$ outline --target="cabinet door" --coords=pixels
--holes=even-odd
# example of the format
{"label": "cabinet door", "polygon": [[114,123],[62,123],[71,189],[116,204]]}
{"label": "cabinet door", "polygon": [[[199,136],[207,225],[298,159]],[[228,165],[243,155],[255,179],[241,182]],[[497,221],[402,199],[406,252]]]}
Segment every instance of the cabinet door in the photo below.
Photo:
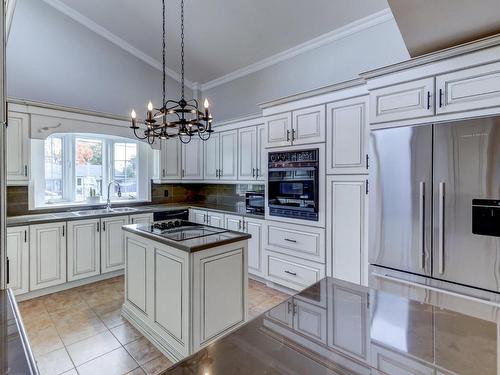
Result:
{"label": "cabinet door", "polygon": [[495,107],[500,106],[500,62],[494,63],[441,75],[436,77],[436,113],[440,114],[486,108]]}
{"label": "cabinet door", "polygon": [[370,123],[378,123],[430,116],[434,115],[434,106],[433,102],[434,86],[434,78],[431,77],[410,82],[373,90],[370,94]]}
{"label": "cabinet door", "polygon": [[203,180],[203,141],[196,136],[194,136],[188,144],[182,144],[182,178],[189,180]]}
{"label": "cabinet door", "polygon": [[291,124],[292,120],[291,113],[285,113],[266,117],[265,121],[266,131],[266,148],[285,146],[291,146],[291,134],[292,126]]}
{"label": "cabinet door", "polygon": [[6,129],[6,139],[5,143],[6,147],[6,172],[7,184],[20,185],[28,184],[29,180],[29,116],[25,114],[9,112],[8,117],[8,125]]}
{"label": "cabinet door", "polygon": [[327,311],[325,308],[296,299],[294,299],[294,311],[293,326],[294,330],[315,340],[327,344]]}
{"label": "cabinet door", "polygon": [[225,217],[225,228],[229,230],[236,231],[242,231],[243,216],[231,215],[226,214]]}
{"label": "cabinet door", "polygon": [[244,222],[245,232],[251,234],[252,237],[248,240],[248,263],[249,273],[261,276],[265,275],[263,268],[263,247],[264,221],[253,219],[246,219],[245,217]]}
{"label": "cabinet door", "polygon": [[434,368],[429,364],[415,360],[413,358],[375,344],[371,344],[371,365],[384,373],[388,375],[431,375],[442,374],[439,372],[436,373]]}
{"label": "cabinet door", "polygon": [[238,130],[239,149],[238,162],[239,160],[238,177],[239,180],[255,180],[257,172],[257,128],[254,126],[252,127],[245,128]]}
{"label": "cabinet door", "polygon": [[30,291],[44,288],[65,283],[66,281],[66,222],[55,223],[31,225],[29,237],[30,245]]}
{"label": "cabinet door", "polygon": [[292,143],[295,145],[326,142],[325,131],[325,106],[323,105],[317,106],[294,111],[293,110],[292,133]]}
{"label": "cabinet door", "polygon": [[208,211],[207,214],[208,225],[221,228],[224,228],[224,214],[222,213],[216,212],[212,212]]}
{"label": "cabinet door", "polygon": [[101,273],[105,273],[123,269],[125,262],[125,256],[124,254],[125,250],[124,233],[122,229],[122,225],[126,225],[130,222],[128,216],[117,216],[115,217],[101,218]]}
{"label": "cabinet door", "polygon": [[125,249],[126,259],[125,286],[125,297],[127,301],[131,303],[137,308],[146,314],[146,283],[146,266],[147,262],[146,259],[148,250],[153,250],[148,248],[147,242],[138,240],[136,236],[133,237],[125,236],[124,242],[126,242],[126,251]]}
{"label": "cabinet door", "polygon": [[29,291],[29,248],[28,237],[29,227],[25,226],[20,227],[13,227],[7,228],[7,239],[6,243],[7,249],[7,271],[7,287],[12,289],[15,295],[25,293]]}
{"label": "cabinet door", "polygon": [[233,131],[220,132],[220,171],[219,178],[223,180],[237,180],[238,176],[238,164],[237,159],[238,155],[237,132],[237,130]]}
{"label": "cabinet door", "polygon": [[368,143],[367,139],[368,133],[368,120],[366,111],[368,107],[368,97],[358,98],[332,103],[327,106],[328,115],[327,128],[327,174],[363,174],[368,172]]}
{"label": "cabinet door", "polygon": [[213,133],[208,141],[204,142],[204,178],[208,180],[214,180],[219,178],[219,171],[220,163],[219,158],[220,154],[219,145],[219,133]]}
{"label": "cabinet door", "polygon": [[173,138],[161,141],[161,152],[160,177],[163,179],[170,179],[177,180],[182,178],[182,144],[178,138]]}
{"label": "cabinet door", "polygon": [[264,181],[266,178],[265,174],[267,170],[267,153],[265,148],[266,136],[266,130],[265,125],[261,125],[257,127],[257,160],[256,169],[257,167],[256,174],[257,180]]}
{"label": "cabinet door", "polygon": [[148,213],[144,214],[129,215],[129,220],[130,224],[149,224],[153,223],[153,214],[151,213]]}
{"label": "cabinet door", "polygon": [[67,273],[68,281],[72,281],[100,274],[100,220],[98,219],[71,221],[67,224],[68,233],[67,242]]}
{"label": "cabinet door", "polygon": [[366,176],[332,176],[327,178],[327,247],[331,252],[328,258],[328,267],[331,276],[358,284],[367,284],[367,237],[366,233],[367,227],[367,209]]}
{"label": "cabinet door", "polygon": [[190,209],[189,212],[189,221],[199,224],[207,224],[207,211],[205,210]]}
{"label": "cabinet door", "polygon": [[274,320],[289,327],[292,327],[293,321],[293,299],[289,298],[287,301],[283,302],[270,310],[265,314],[268,319]]}
{"label": "cabinet door", "polygon": [[331,289],[330,294],[334,297],[329,300],[328,315],[328,324],[330,328],[330,335],[328,339],[328,346],[346,352],[363,360],[368,360],[369,330],[369,318],[367,301],[369,296],[367,292],[360,287],[359,289],[351,288],[333,282],[329,286]]}

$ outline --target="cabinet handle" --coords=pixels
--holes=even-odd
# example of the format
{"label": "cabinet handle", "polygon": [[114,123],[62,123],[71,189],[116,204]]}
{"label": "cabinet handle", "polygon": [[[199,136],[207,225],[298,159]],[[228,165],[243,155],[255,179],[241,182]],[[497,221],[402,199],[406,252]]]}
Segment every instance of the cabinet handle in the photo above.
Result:
{"label": "cabinet handle", "polygon": [[441,89],[439,89],[439,107],[441,108],[443,105],[443,90]]}
{"label": "cabinet handle", "polygon": [[101,223],[97,222],[97,232],[101,231],[100,230],[100,224]]}
{"label": "cabinet handle", "polygon": [[239,229],[243,228],[242,227],[242,221],[240,220],[237,222],[239,223],[238,228]]}
{"label": "cabinet handle", "polygon": [[256,176],[254,177],[258,178],[259,176],[259,168],[256,168]]}
{"label": "cabinet handle", "polygon": [[370,155],[366,154],[366,159],[365,157],[366,163],[366,168],[368,171],[369,167],[369,156]]}
{"label": "cabinet handle", "polygon": [[295,129],[292,129],[292,141],[296,140],[295,139]]}
{"label": "cabinet handle", "polygon": [[246,225],[245,220],[242,221],[242,226],[244,232],[246,229]]}
{"label": "cabinet handle", "polygon": [[102,230],[105,231],[106,231],[106,224],[105,220],[102,224],[102,228],[103,226]]}
{"label": "cabinet handle", "polygon": [[297,241],[292,239],[285,238],[284,240],[289,242],[296,243],[297,243]]}
{"label": "cabinet handle", "polygon": [[182,169],[182,175],[180,176],[185,177],[185,171],[186,170]]}
{"label": "cabinet handle", "polygon": [[365,181],[365,194],[368,195],[369,193],[369,181],[367,178]]}
{"label": "cabinet handle", "polygon": [[27,230],[25,230],[24,233],[24,241],[26,244],[27,240]]}
{"label": "cabinet handle", "polygon": [[428,111],[431,107],[431,93],[429,90],[427,93],[427,109]]}
{"label": "cabinet handle", "polygon": [[254,168],[252,168],[252,177],[255,178],[256,176],[255,177],[256,169]]}
{"label": "cabinet handle", "polygon": [[218,171],[220,170],[216,169],[216,175],[217,179],[219,176],[219,172]]}
{"label": "cabinet handle", "polygon": [[223,169],[220,169],[219,172],[219,177],[220,179],[223,175]]}
{"label": "cabinet handle", "polygon": [[165,177],[165,169],[163,169],[162,172],[162,176]]}
{"label": "cabinet handle", "polygon": [[288,301],[288,313],[289,315],[292,311],[292,302],[290,301]]}
{"label": "cabinet handle", "polygon": [[25,177],[29,176],[28,175],[28,167],[26,164],[24,167]]}
{"label": "cabinet handle", "polygon": [[63,226],[62,229],[62,237],[65,237],[65,226]]}
{"label": "cabinet handle", "polygon": [[284,272],[293,276],[297,276],[298,275],[294,272],[290,272],[292,271],[285,270]]}
{"label": "cabinet handle", "polygon": [[420,255],[419,264],[421,269],[425,269],[425,210],[425,182],[421,181],[419,185],[420,194],[419,195],[419,231],[421,244],[420,247],[421,254]]}
{"label": "cabinet handle", "polygon": [[439,186],[439,222],[438,226],[439,230],[438,237],[438,272],[442,275],[444,272],[444,252],[445,250],[444,235],[445,227],[444,229],[445,219],[445,183],[440,181]]}
{"label": "cabinet handle", "polygon": [[290,130],[287,130],[287,141],[290,141]]}
{"label": "cabinet handle", "polygon": [[7,268],[6,272],[7,284],[11,283],[10,282],[10,261],[8,256],[6,259],[6,268]]}

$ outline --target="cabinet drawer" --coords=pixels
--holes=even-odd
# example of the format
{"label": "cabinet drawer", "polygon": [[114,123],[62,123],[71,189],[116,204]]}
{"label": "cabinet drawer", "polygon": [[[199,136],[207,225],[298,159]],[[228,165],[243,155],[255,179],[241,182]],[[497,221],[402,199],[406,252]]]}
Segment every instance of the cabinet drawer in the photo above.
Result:
{"label": "cabinet drawer", "polygon": [[433,95],[434,91],[434,77],[427,78],[374,90],[370,93],[370,123],[378,123],[429,116],[434,115]]}
{"label": "cabinet drawer", "polygon": [[267,273],[268,279],[276,283],[290,288],[296,290],[301,290],[320,280],[324,275],[324,265],[307,263],[299,259],[295,259],[291,257],[282,257],[269,252],[267,255]]}
{"label": "cabinet drawer", "polygon": [[436,103],[436,113],[441,114],[460,111],[465,111],[500,106],[500,63],[499,62],[441,75],[436,77],[436,94],[437,98]]}
{"label": "cabinet drawer", "polygon": [[320,262],[325,262],[325,231],[321,228],[310,228],[304,229],[304,226],[287,224],[285,228],[280,225],[269,223],[267,228],[266,245],[267,249],[289,255],[294,255],[302,258]]}

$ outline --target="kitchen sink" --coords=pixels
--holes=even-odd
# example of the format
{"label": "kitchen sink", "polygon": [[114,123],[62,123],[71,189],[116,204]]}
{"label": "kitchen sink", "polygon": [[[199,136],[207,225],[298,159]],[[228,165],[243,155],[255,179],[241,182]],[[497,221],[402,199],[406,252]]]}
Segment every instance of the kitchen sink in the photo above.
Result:
{"label": "kitchen sink", "polygon": [[133,212],[138,210],[136,208],[128,207],[120,207],[118,208],[113,208],[112,207],[111,212]]}
{"label": "kitchen sink", "polygon": [[138,210],[136,208],[128,207],[117,207],[119,208],[103,209],[93,209],[78,211],[74,212],[75,215],[80,216],[89,216],[106,214],[117,213],[123,213],[134,212]]}

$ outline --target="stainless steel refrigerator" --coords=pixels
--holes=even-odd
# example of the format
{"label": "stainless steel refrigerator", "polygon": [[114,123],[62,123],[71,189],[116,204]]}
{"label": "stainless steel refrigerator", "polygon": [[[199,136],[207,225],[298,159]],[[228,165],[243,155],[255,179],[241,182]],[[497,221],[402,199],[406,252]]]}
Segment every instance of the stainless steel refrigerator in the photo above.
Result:
{"label": "stainless steel refrigerator", "polygon": [[369,260],[372,265],[495,292],[500,292],[500,117],[495,117],[447,123],[375,130],[371,132],[370,146],[371,150],[369,209]]}

